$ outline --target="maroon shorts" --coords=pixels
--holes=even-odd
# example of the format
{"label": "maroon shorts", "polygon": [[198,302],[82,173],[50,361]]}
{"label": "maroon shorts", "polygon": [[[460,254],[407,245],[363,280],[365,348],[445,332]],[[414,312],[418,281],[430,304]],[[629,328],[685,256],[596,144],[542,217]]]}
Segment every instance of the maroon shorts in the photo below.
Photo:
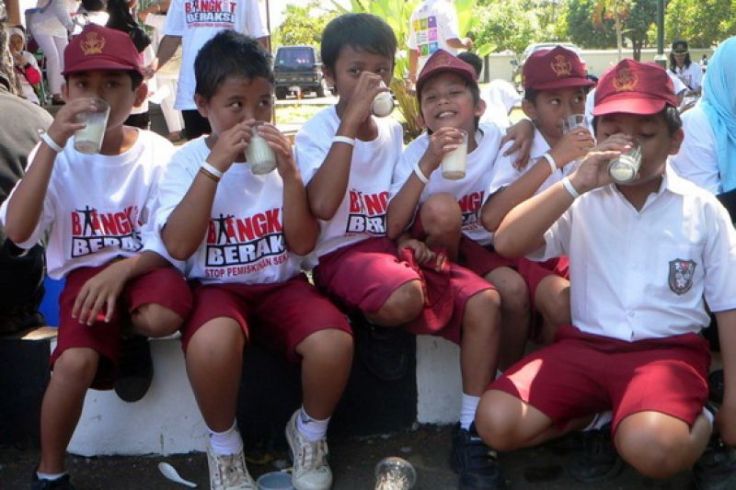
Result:
{"label": "maroon shorts", "polygon": [[285,282],[270,284],[241,284],[233,283],[203,284],[194,286],[194,310],[182,330],[182,349],[186,352],[189,342],[198,329],[211,320],[222,317],[233,318],[239,325],[249,342],[252,338],[261,344],[284,355],[289,361],[298,362],[300,358],[295,348],[311,334],[327,329],[337,329],[352,334],[347,318],[326,298],[309,283],[304,275],[301,274]]}
{"label": "maroon shorts", "polygon": [[191,309],[192,301],[191,292],[183,276],[175,269],[171,267],[158,268],[128,281],[119,299],[114,313],[109,323],[104,322],[105,312],[100,313],[92,325],[82,324],[72,317],[73,306],[79,292],[86,282],[107,267],[109,264],[97,267],[86,267],[73,270],[67,275],[65,285],[59,299],[60,311],[60,322],[58,333],[57,346],[52,355],[50,361],[52,365],[66,349],[84,347],[92,349],[101,355],[98,371],[91,387],[98,389],[111,389],[115,379],[119,359],[122,327],[129,319],[129,313],[146,304],[156,304],[171,310],[185,319]]}
{"label": "maroon shorts", "polygon": [[567,256],[562,256],[548,260],[544,262],[537,262],[523,258],[518,260],[518,272],[524,279],[527,285],[530,296],[531,304],[534,305],[537,290],[542,280],[551,275],[556,275],[565,279],[569,280],[569,260]]}
{"label": "maroon shorts", "polygon": [[643,411],[656,411],[678,418],[691,425],[702,411],[708,395],[707,375],[710,362],[708,342],[697,334],[686,334],[665,338],[628,342],[584,333],[574,327],[568,325],[560,328],[554,343],[531,354],[512,366],[500,377],[489,385],[489,389],[500,390],[518,398],[543,412],[557,425],[609,409],[613,410],[613,431],[626,416]]}

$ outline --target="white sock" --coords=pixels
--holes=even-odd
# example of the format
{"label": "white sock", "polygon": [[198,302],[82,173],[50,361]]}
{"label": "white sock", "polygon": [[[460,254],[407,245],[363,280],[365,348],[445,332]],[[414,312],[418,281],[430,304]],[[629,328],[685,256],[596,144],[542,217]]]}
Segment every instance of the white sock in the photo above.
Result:
{"label": "white sock", "polygon": [[238,454],[243,448],[243,442],[240,434],[237,428],[237,422],[234,422],[231,428],[223,432],[216,432],[209,429],[209,440],[215,454],[218,455],[227,455]]}
{"label": "white sock", "polygon": [[461,400],[460,423],[461,428],[465,430],[469,429],[474,420],[476,411],[481,397],[468,395],[463,392]]}
{"label": "white sock", "polygon": [[315,442],[325,438],[330,418],[319,420],[313,418],[307,414],[303,406],[302,406],[296,419],[296,425],[297,429],[301,435],[310,442]]}
{"label": "white sock", "polygon": [[715,414],[708,409],[708,408],[704,406],[702,410],[702,414],[709,422],[712,428],[714,426],[715,416]]}
{"label": "white sock", "polygon": [[596,414],[591,422],[584,428],[581,430],[584,432],[601,429],[604,426],[612,421],[612,411],[608,410],[609,411],[600,412]]}
{"label": "white sock", "polygon": [[57,480],[61,478],[65,475],[66,475],[66,472],[58,473],[48,473],[36,472],[37,478],[40,480],[47,480],[52,481]]}

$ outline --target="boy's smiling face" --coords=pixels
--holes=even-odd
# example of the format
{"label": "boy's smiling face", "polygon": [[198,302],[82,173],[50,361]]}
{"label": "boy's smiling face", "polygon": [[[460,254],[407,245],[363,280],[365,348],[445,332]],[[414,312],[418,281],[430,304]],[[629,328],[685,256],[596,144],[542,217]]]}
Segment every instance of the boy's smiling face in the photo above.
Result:
{"label": "boy's smiling face", "polygon": [[661,176],[664,172],[667,156],[677,154],[685,133],[680,128],[671,135],[663,113],[651,115],[640,115],[620,113],[615,113],[600,116],[597,122],[596,135],[600,142],[611,136],[618,133],[626,134],[642,146],[642,159],[638,178],[629,185],[635,186],[645,184]]}
{"label": "boy's smiling face", "polygon": [[527,116],[532,120],[548,141],[552,143],[562,137],[562,120],[569,115],[585,113],[586,90],[582,88],[565,88],[567,89],[547,90],[539,91],[534,102],[524,99],[522,103],[522,107]]}
{"label": "boy's smiling face", "polygon": [[248,78],[240,76],[229,76],[218,86],[214,95],[207,100],[199,94],[195,94],[195,101],[200,114],[209,120],[213,134],[217,135],[231,128],[241,122],[252,119],[265,122],[270,122],[272,114],[273,100],[273,84],[265,78],[261,77]]}
{"label": "boy's smiling face", "polygon": [[393,59],[384,55],[373,53],[347,45],[341,48],[333,68],[323,67],[324,74],[329,83],[334,86],[341,104],[347,104],[351,98],[361,73],[366,70],[381,76],[385,85],[389,86],[393,71]]}
{"label": "boy's smiling face", "polygon": [[481,116],[485,109],[485,104],[481,99],[476,102],[466,80],[457,74],[450,72],[441,72],[428,80],[422,85],[420,103],[421,115],[425,125],[430,131],[435,131],[442,127],[451,127],[464,129],[472,134],[475,130],[475,119]]}

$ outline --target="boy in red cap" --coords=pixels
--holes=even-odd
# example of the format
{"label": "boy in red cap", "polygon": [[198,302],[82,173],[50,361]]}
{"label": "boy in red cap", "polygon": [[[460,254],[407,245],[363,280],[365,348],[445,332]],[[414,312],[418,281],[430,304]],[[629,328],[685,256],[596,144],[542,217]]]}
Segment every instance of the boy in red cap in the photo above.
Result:
{"label": "boy in red cap", "polygon": [[[68,489],[73,487],[64,469],[64,454],[79,418],[87,388],[110,389],[116,380],[120,356],[123,325],[130,323],[135,333],[153,337],[171,335],[179,328],[191,305],[190,291],[181,274],[154,250],[164,250],[148,220],[152,212],[152,188],[173,150],[171,143],[156,134],[123,125],[133,106],[142,102],[146,95],[136,49],[127,34],[91,24],[71,41],[65,52],[65,84],[63,91],[67,103],[60,109],[48,131],[29,157],[29,169],[0,210],[8,238],[21,248],[30,248],[49,232],[47,250],[48,274],[55,279],[66,278],[66,284],[60,298],[60,321],[57,347],[51,358],[53,372],[41,407],[41,460],[33,478],[32,489]],[[101,98],[110,108],[100,153],[81,153],[75,149],[75,132],[86,126],[76,118],[83,113],[96,110]]]}
{"label": "boy in red cap", "polygon": [[[536,126],[530,156],[532,164],[522,167],[517,166],[511,158],[502,153],[496,160],[488,192],[489,196],[483,207],[481,215],[483,224],[488,231],[495,232],[504,216],[517,204],[549,187],[571,173],[574,167],[571,163],[585,154],[595,144],[591,132],[582,125],[563,135],[563,120],[569,116],[584,113],[587,89],[594,84],[587,77],[585,66],[576,53],[561,46],[548,50],[541,50],[531,55],[523,66],[523,82],[525,90],[522,108]],[[543,319],[532,334],[533,338],[543,344],[551,343],[557,326],[569,323],[569,284],[566,257],[559,257],[543,263],[520,259],[517,268],[527,282],[531,303]],[[523,352],[525,338],[520,338],[519,358]]]}
{"label": "boy in red cap", "polygon": [[[472,424],[480,397],[497,370],[500,344],[506,340],[500,324],[515,329],[528,320],[525,285],[518,273],[508,266],[510,262],[485,248],[490,242],[490,236],[480,225],[479,212],[491,175],[490,169],[501,144],[502,133],[494,124],[479,125],[478,121],[485,108],[472,66],[444,50],[438,50],[430,56],[419,75],[416,86],[421,116],[428,130],[407,146],[393,172],[387,216],[388,237],[398,241],[399,248],[410,247],[418,261],[430,268],[436,259],[436,250],[446,251],[453,273],[450,283],[455,291],[458,321],[439,333],[459,345],[463,388],[459,426],[454,436],[451,461],[455,471],[459,473],[461,489],[497,489],[503,480],[495,459],[488,457],[489,451],[479,438]],[[467,144],[465,175],[459,179],[447,179],[439,168],[444,157],[463,144]],[[483,310],[478,302],[481,293],[493,299],[492,309]],[[485,322],[470,321],[482,314],[489,315]],[[490,284],[501,284],[497,292]]]}
{"label": "boy in red cap", "polygon": [[[710,194],[676,175],[666,161],[678,151],[683,135],[671,82],[665,71],[657,65],[624,60],[601,78],[597,88],[594,125],[600,142],[571,175],[511,210],[500,225],[494,239],[498,251],[509,256],[529,255],[537,260],[567,254],[570,259],[572,324],[559,328],[555,343],[532,354],[505,372],[484,394],[476,419],[480,435],[497,449],[508,450],[535,445],[587,424],[593,414],[610,409],[614,413],[610,432],[620,457],[646,476],[664,479],[695,465],[698,489],[734,488],[736,477],[734,452],[720,444],[708,444],[714,425],[713,413],[705,408],[708,396],[707,374],[710,361],[708,343],[698,333],[710,323],[707,306],[717,316],[726,376],[725,398],[716,421],[724,443],[736,444],[736,286],[736,232],[724,207]],[[641,166],[630,184],[614,184],[608,172],[609,162],[634,146],[641,147]],[[585,474],[591,480],[602,475],[592,469]]]}

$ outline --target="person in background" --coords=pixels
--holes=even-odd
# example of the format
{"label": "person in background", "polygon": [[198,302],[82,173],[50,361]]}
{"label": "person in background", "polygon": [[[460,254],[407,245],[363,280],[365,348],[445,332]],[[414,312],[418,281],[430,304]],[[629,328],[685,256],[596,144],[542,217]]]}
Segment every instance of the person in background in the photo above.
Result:
{"label": "person in background", "polygon": [[[481,98],[486,104],[486,108],[480,119],[480,123],[490,122],[495,124],[503,130],[511,126],[510,114],[513,108],[519,106],[522,100],[522,96],[516,90],[512,84],[505,80],[501,79],[493,79],[486,87],[482,87],[480,91]],[[476,78],[479,79],[482,72],[483,61],[477,54],[468,51],[458,54],[458,58],[468,63],[473,67],[476,74]]]}
{"label": "person in background", "polygon": [[467,50],[473,48],[473,41],[468,37],[460,37],[457,14],[453,0],[424,0],[415,8],[411,16],[407,41],[409,61],[409,70],[408,77],[413,86],[416,82],[416,77],[426,61],[436,50],[442,49],[456,55],[459,49]]}
{"label": "person in background", "polygon": [[25,49],[26,45],[25,30],[21,25],[10,28],[10,40],[9,38],[10,51],[14,61],[14,66],[22,91],[22,96],[31,102],[36,104],[40,104],[37,92],[40,88],[42,81],[42,75],[35,57]]}
{"label": "person in background", "polygon": [[672,43],[672,48],[669,59],[669,71],[680,78],[690,92],[700,93],[703,73],[701,67],[695,62],[691,60],[688,48],[688,43],[683,40],[677,40]]}
{"label": "person in background", "polygon": [[75,23],[75,28],[72,34],[76,34],[80,33],[83,27],[91,23],[101,26],[105,26],[109,18],[109,14],[107,10],[106,0],[82,0],[80,7],[74,19]]}

